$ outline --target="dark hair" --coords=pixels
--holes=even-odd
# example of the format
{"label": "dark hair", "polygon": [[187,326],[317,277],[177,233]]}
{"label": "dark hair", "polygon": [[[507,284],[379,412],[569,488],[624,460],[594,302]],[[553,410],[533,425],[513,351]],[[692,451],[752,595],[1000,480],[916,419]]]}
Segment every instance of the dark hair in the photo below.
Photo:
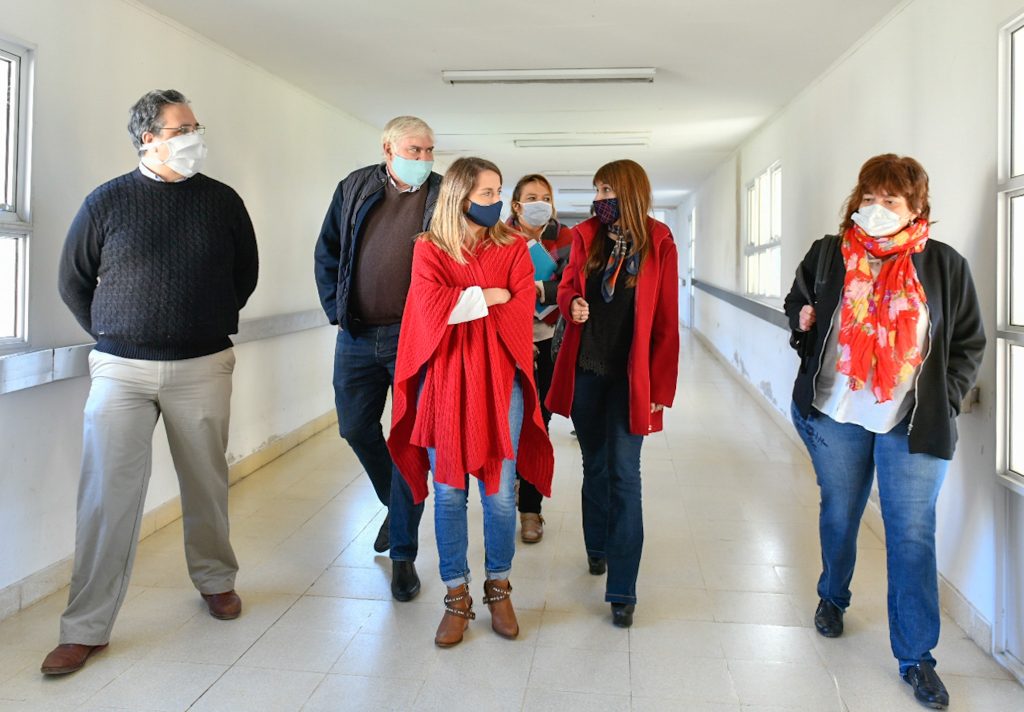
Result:
{"label": "dark hair", "polygon": [[857,211],[863,196],[873,192],[880,191],[905,198],[911,211],[918,214],[918,218],[930,222],[930,208],[928,192],[928,176],[919,162],[910,157],[902,157],[891,153],[875,156],[867,160],[860,169],[857,184],[846,200],[843,210],[843,220],[840,227],[841,235],[853,225],[852,214]]}
{"label": "dark hair", "polygon": [[165,106],[172,104],[189,104],[188,100],[181,92],[171,89],[165,90],[152,90],[143,95],[131,108],[129,114],[128,130],[134,146],[137,150],[142,147],[142,135],[148,132],[156,134],[163,127],[160,123],[161,114]]}
{"label": "dark hair", "polygon": [[[651,186],[647,174],[639,164],[629,159],[622,159],[603,165],[596,173],[593,181],[595,188],[600,183],[607,183],[615,192],[618,199],[620,214],[620,226],[632,236],[632,254],[637,254],[639,258],[638,267],[642,267],[651,248],[651,235],[649,234],[647,221],[653,200]],[[590,248],[584,274],[589,275],[604,267],[605,260],[603,240],[594,240]],[[633,275],[627,279],[627,285],[635,287],[636,279]]]}

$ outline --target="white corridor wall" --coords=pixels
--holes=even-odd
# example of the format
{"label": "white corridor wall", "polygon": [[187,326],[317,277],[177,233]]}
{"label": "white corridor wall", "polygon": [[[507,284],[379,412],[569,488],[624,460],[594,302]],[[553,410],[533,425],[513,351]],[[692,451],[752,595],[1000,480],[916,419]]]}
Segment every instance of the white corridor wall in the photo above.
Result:
{"label": "white corridor wall", "polygon": [[[261,262],[259,285],[241,317],[262,317],[320,308],[312,276],[312,252],[319,228],[337,181],[353,168],[379,160],[379,130],[341,112],[147,8],[130,1],[0,0],[0,36],[35,49],[34,112],[31,167],[33,232],[31,251],[29,322],[31,347],[38,349],[90,341],[58,298],[56,280],[58,257],[68,225],[85,196],[98,185],[133,168],[137,161],[126,130],[129,106],[148,89],[177,88],[189,97],[199,120],[209,127],[206,138],[211,152],[204,172],[234,187],[246,202],[257,232]],[[0,591],[72,554],[83,407],[88,388],[87,378],[76,378],[0,396]],[[238,346],[229,452],[234,461],[332,410],[333,327],[324,327]],[[147,511],[177,496],[177,485],[161,426],[155,436],[154,473],[146,504]],[[18,603],[0,599],[0,618]]]}

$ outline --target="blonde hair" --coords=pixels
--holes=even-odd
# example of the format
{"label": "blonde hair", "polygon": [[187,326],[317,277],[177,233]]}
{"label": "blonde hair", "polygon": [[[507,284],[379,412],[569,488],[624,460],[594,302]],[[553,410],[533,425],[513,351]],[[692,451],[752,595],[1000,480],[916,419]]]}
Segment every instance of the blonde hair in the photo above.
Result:
{"label": "blonde hair", "polygon": [[390,120],[384,127],[381,138],[381,145],[395,147],[396,142],[403,138],[413,135],[426,135],[433,138],[433,131],[427,123],[415,116],[400,116]]}
{"label": "blonde hair", "polygon": [[[438,198],[428,232],[421,234],[420,239],[432,243],[459,264],[468,264],[463,251],[474,249],[477,245],[474,234],[466,217],[464,206],[473,190],[480,174],[490,170],[501,178],[501,172],[495,164],[485,159],[474,157],[456,159],[447,170],[440,185]],[[483,246],[494,245],[505,246],[514,243],[516,236],[500,219],[494,226],[487,228],[481,241]]]}

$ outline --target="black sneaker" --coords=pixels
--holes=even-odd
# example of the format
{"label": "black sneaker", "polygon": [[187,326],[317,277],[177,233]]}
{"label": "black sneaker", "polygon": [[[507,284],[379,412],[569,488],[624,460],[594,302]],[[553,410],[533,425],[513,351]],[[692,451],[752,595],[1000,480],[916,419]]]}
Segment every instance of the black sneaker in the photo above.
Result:
{"label": "black sneaker", "polygon": [[945,709],[949,703],[949,695],[943,683],[935,671],[933,662],[923,661],[907,669],[903,676],[904,680],[913,687],[915,698],[927,707],[934,709]]}
{"label": "black sneaker", "polygon": [[607,562],[605,558],[588,556],[588,561],[589,573],[592,575],[602,575],[606,573],[607,567]]}
{"label": "black sneaker", "polygon": [[829,638],[835,638],[840,636],[843,632],[843,610],[831,602],[824,599],[820,599],[814,618],[815,629],[823,636]]}
{"label": "black sneaker", "polygon": [[374,550],[379,553],[387,551],[390,547],[389,525],[390,521],[390,513],[386,517],[379,530],[373,546]]}

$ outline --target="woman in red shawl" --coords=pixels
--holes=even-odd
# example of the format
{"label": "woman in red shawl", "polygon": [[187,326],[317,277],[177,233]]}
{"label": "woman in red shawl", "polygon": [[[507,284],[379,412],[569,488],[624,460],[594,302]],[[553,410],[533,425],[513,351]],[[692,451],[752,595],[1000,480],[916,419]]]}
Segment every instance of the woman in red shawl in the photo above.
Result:
{"label": "woman in red shawl", "polygon": [[443,648],[460,643],[469,620],[475,617],[469,592],[467,504],[469,474],[479,479],[484,519],[486,581],[483,599],[490,609],[494,631],[514,639],[520,631],[510,599],[509,577],[515,546],[516,513],[514,487],[517,471],[549,497],[554,457],[541,417],[533,375],[532,324],[535,300],[534,269],[524,239],[499,221],[501,174],[495,164],[477,157],[456,160],[444,176],[430,230],[421,236],[414,249],[412,280],[402,322],[395,376],[392,428],[388,443],[392,456],[418,503],[427,497],[427,471],[434,472],[435,526],[441,577],[448,589],[435,643]]}

